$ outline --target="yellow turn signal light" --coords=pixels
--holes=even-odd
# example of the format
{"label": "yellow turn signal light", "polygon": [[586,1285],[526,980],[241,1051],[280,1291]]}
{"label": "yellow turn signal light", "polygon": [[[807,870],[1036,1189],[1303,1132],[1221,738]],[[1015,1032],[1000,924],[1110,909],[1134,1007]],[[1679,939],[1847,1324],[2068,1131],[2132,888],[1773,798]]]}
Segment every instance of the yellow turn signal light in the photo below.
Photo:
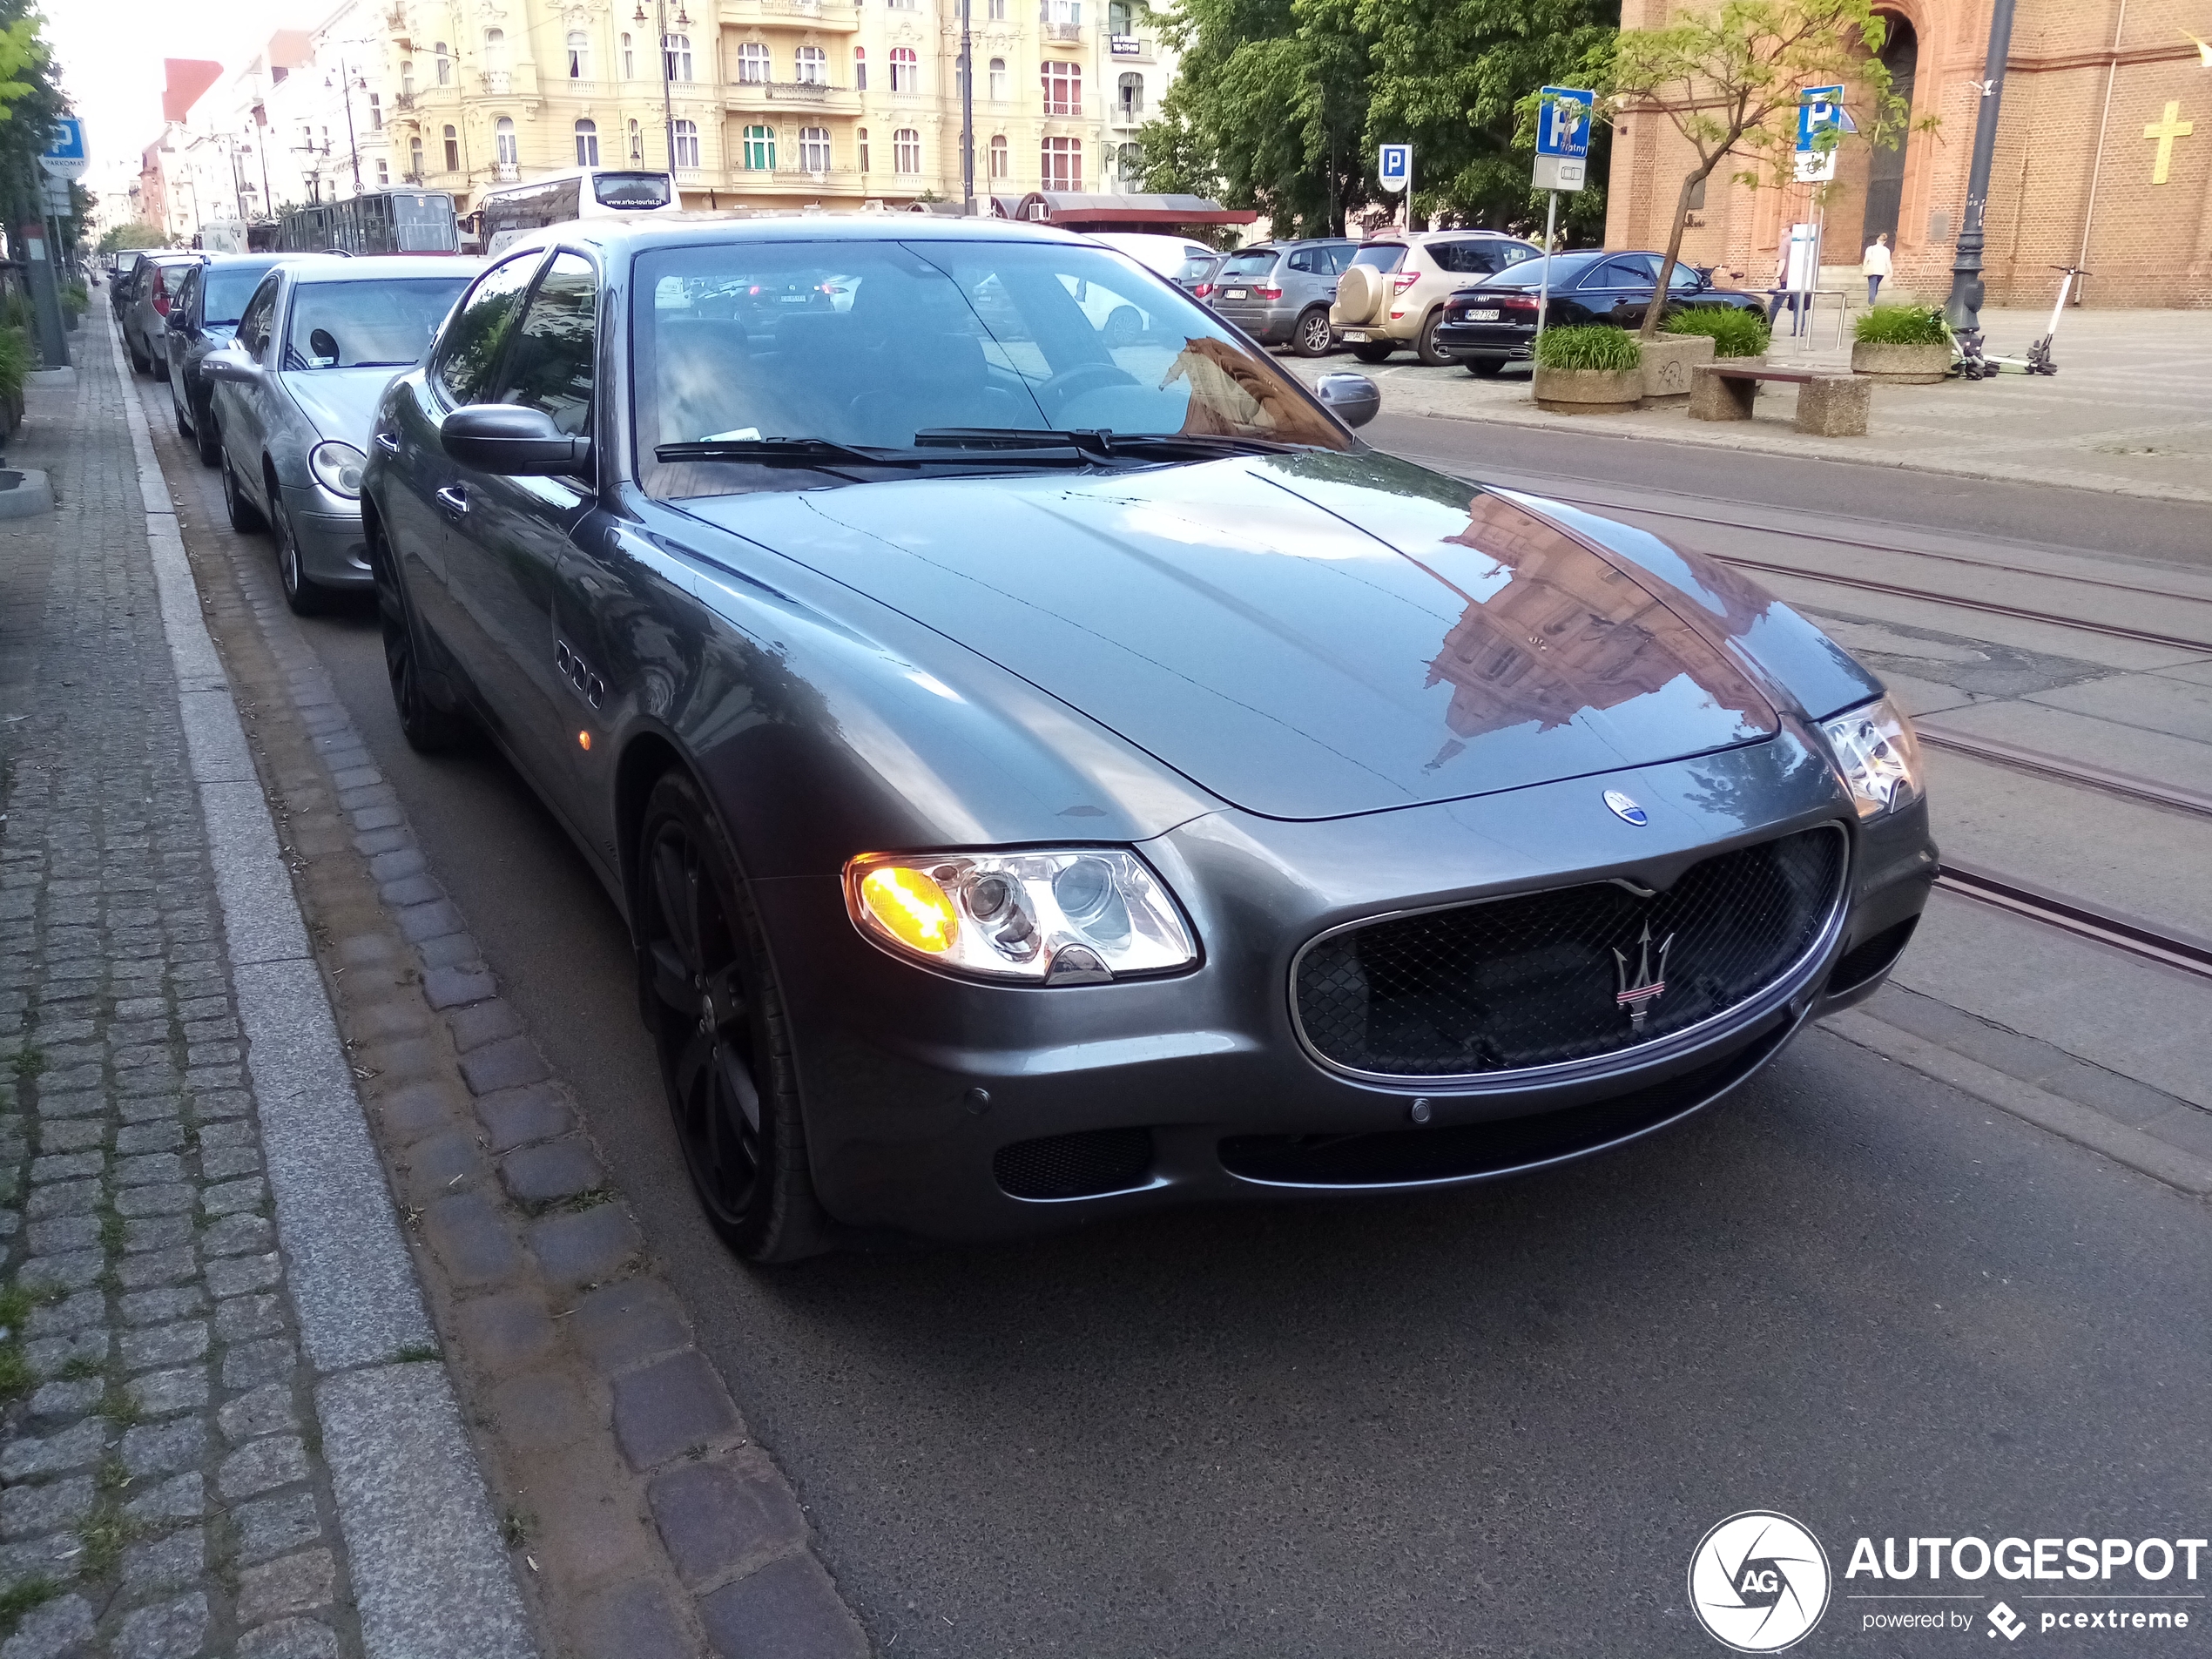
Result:
{"label": "yellow turn signal light", "polygon": [[897,865],[880,865],[867,871],[860,882],[860,898],[869,917],[895,941],[915,951],[941,955],[952,948],[957,936],[959,918],[952,899],[934,879],[921,871]]}

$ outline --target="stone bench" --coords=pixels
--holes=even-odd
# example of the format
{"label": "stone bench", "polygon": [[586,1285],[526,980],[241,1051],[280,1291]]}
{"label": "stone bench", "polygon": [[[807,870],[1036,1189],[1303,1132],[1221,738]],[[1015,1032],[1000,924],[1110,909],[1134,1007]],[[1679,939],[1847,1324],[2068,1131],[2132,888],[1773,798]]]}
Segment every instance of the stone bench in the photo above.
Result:
{"label": "stone bench", "polygon": [[1751,419],[1755,394],[1760,382],[1791,383],[1800,387],[1795,425],[1797,430],[1819,435],[1865,435],[1872,388],[1870,381],[1848,374],[1710,364],[1695,367],[1688,412],[1692,420],[1731,421]]}

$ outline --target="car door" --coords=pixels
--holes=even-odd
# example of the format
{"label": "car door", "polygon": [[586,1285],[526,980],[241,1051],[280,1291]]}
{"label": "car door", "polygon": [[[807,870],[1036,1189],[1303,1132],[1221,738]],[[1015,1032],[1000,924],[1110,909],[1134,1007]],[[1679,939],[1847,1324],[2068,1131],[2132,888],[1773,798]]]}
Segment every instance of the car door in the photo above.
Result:
{"label": "car door", "polygon": [[263,370],[253,381],[216,381],[211,406],[227,462],[242,484],[249,488],[248,500],[258,501],[261,492],[259,461],[263,438],[262,401],[274,376],[276,324],[285,279],[281,270],[273,270],[264,278],[243,312],[235,341],[239,351]]}
{"label": "car door", "polygon": [[[482,641],[475,683],[518,762],[565,814],[573,806],[567,753],[598,691],[586,671],[570,669],[574,652],[554,639],[554,593],[563,549],[578,522],[596,506],[596,493],[582,476],[512,476],[455,464],[453,486],[464,498],[463,511],[450,516],[448,581],[474,638]],[[537,273],[485,400],[540,408],[573,435],[588,435],[597,281],[590,259],[562,249]]]}
{"label": "car door", "polygon": [[490,647],[451,576],[454,564],[475,556],[465,521],[471,503],[468,487],[440,441],[443,418],[453,408],[489,400],[506,345],[544,252],[535,248],[500,262],[477,278],[442,329],[422,375],[403,377],[401,391],[384,407],[383,425],[373,440],[384,452],[387,483],[381,498],[388,552],[397,567],[417,624],[429,631],[443,665],[456,670],[475,703],[489,707],[477,683]]}
{"label": "car door", "polygon": [[172,405],[184,409],[187,420],[191,415],[185,368],[199,334],[199,301],[206,266],[195,266],[188,273],[172,304],[169,320],[167,349],[169,361]]}
{"label": "car door", "polygon": [[1629,253],[1608,260],[1600,274],[1608,289],[1610,306],[1606,319],[1625,328],[1639,328],[1656,285],[1656,259],[1649,253]]}

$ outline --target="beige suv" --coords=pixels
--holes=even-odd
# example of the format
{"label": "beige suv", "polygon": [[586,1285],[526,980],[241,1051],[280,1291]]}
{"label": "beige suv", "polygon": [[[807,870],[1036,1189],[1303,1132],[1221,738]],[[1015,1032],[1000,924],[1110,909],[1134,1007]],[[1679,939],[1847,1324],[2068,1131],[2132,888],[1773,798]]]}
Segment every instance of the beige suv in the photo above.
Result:
{"label": "beige suv", "polygon": [[1457,230],[1389,233],[1361,245],[1341,279],[1329,319],[1337,336],[1364,362],[1383,362],[1399,345],[1411,345],[1425,365],[1447,366],[1454,360],[1438,347],[1435,334],[1445,300],[1456,290],[1474,286],[1506,267],[1541,255],[1536,246],[1493,231]]}

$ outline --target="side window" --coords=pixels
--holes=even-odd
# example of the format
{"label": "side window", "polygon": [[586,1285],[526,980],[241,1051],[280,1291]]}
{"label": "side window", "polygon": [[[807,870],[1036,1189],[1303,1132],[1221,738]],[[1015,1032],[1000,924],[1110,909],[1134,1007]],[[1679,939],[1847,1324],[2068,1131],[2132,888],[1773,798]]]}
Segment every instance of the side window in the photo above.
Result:
{"label": "side window", "polygon": [[1317,250],[1301,249],[1292,253],[1288,260],[1289,269],[1293,272],[1304,273],[1313,273],[1317,271],[1319,257]]}
{"label": "side window", "polygon": [[1631,287],[1651,283],[1656,277],[1649,256],[1637,254],[1619,257],[1608,261],[1596,279],[1596,287]]}
{"label": "side window", "polygon": [[269,336],[275,307],[281,284],[281,279],[273,272],[262,280],[242,314],[236,337],[248,355],[256,361],[261,361]]}
{"label": "side window", "polygon": [[506,261],[484,273],[469,292],[439,341],[430,376],[448,401],[456,405],[484,400],[489,388],[487,383],[500,358],[542,255],[542,250],[533,250]]}
{"label": "side window", "polygon": [[1330,250],[1332,271],[1333,274],[1340,275],[1352,266],[1359,251],[1359,245],[1347,243],[1336,246]]}
{"label": "side window", "polygon": [[557,255],[529,302],[496,401],[543,410],[563,433],[577,436],[590,430],[596,336],[596,280],[590,262],[579,255],[563,251]]}
{"label": "side window", "polygon": [[200,284],[200,267],[195,267],[188,274],[178,295],[173,314],[179,324],[187,328],[197,326],[198,320],[198,300]]}

